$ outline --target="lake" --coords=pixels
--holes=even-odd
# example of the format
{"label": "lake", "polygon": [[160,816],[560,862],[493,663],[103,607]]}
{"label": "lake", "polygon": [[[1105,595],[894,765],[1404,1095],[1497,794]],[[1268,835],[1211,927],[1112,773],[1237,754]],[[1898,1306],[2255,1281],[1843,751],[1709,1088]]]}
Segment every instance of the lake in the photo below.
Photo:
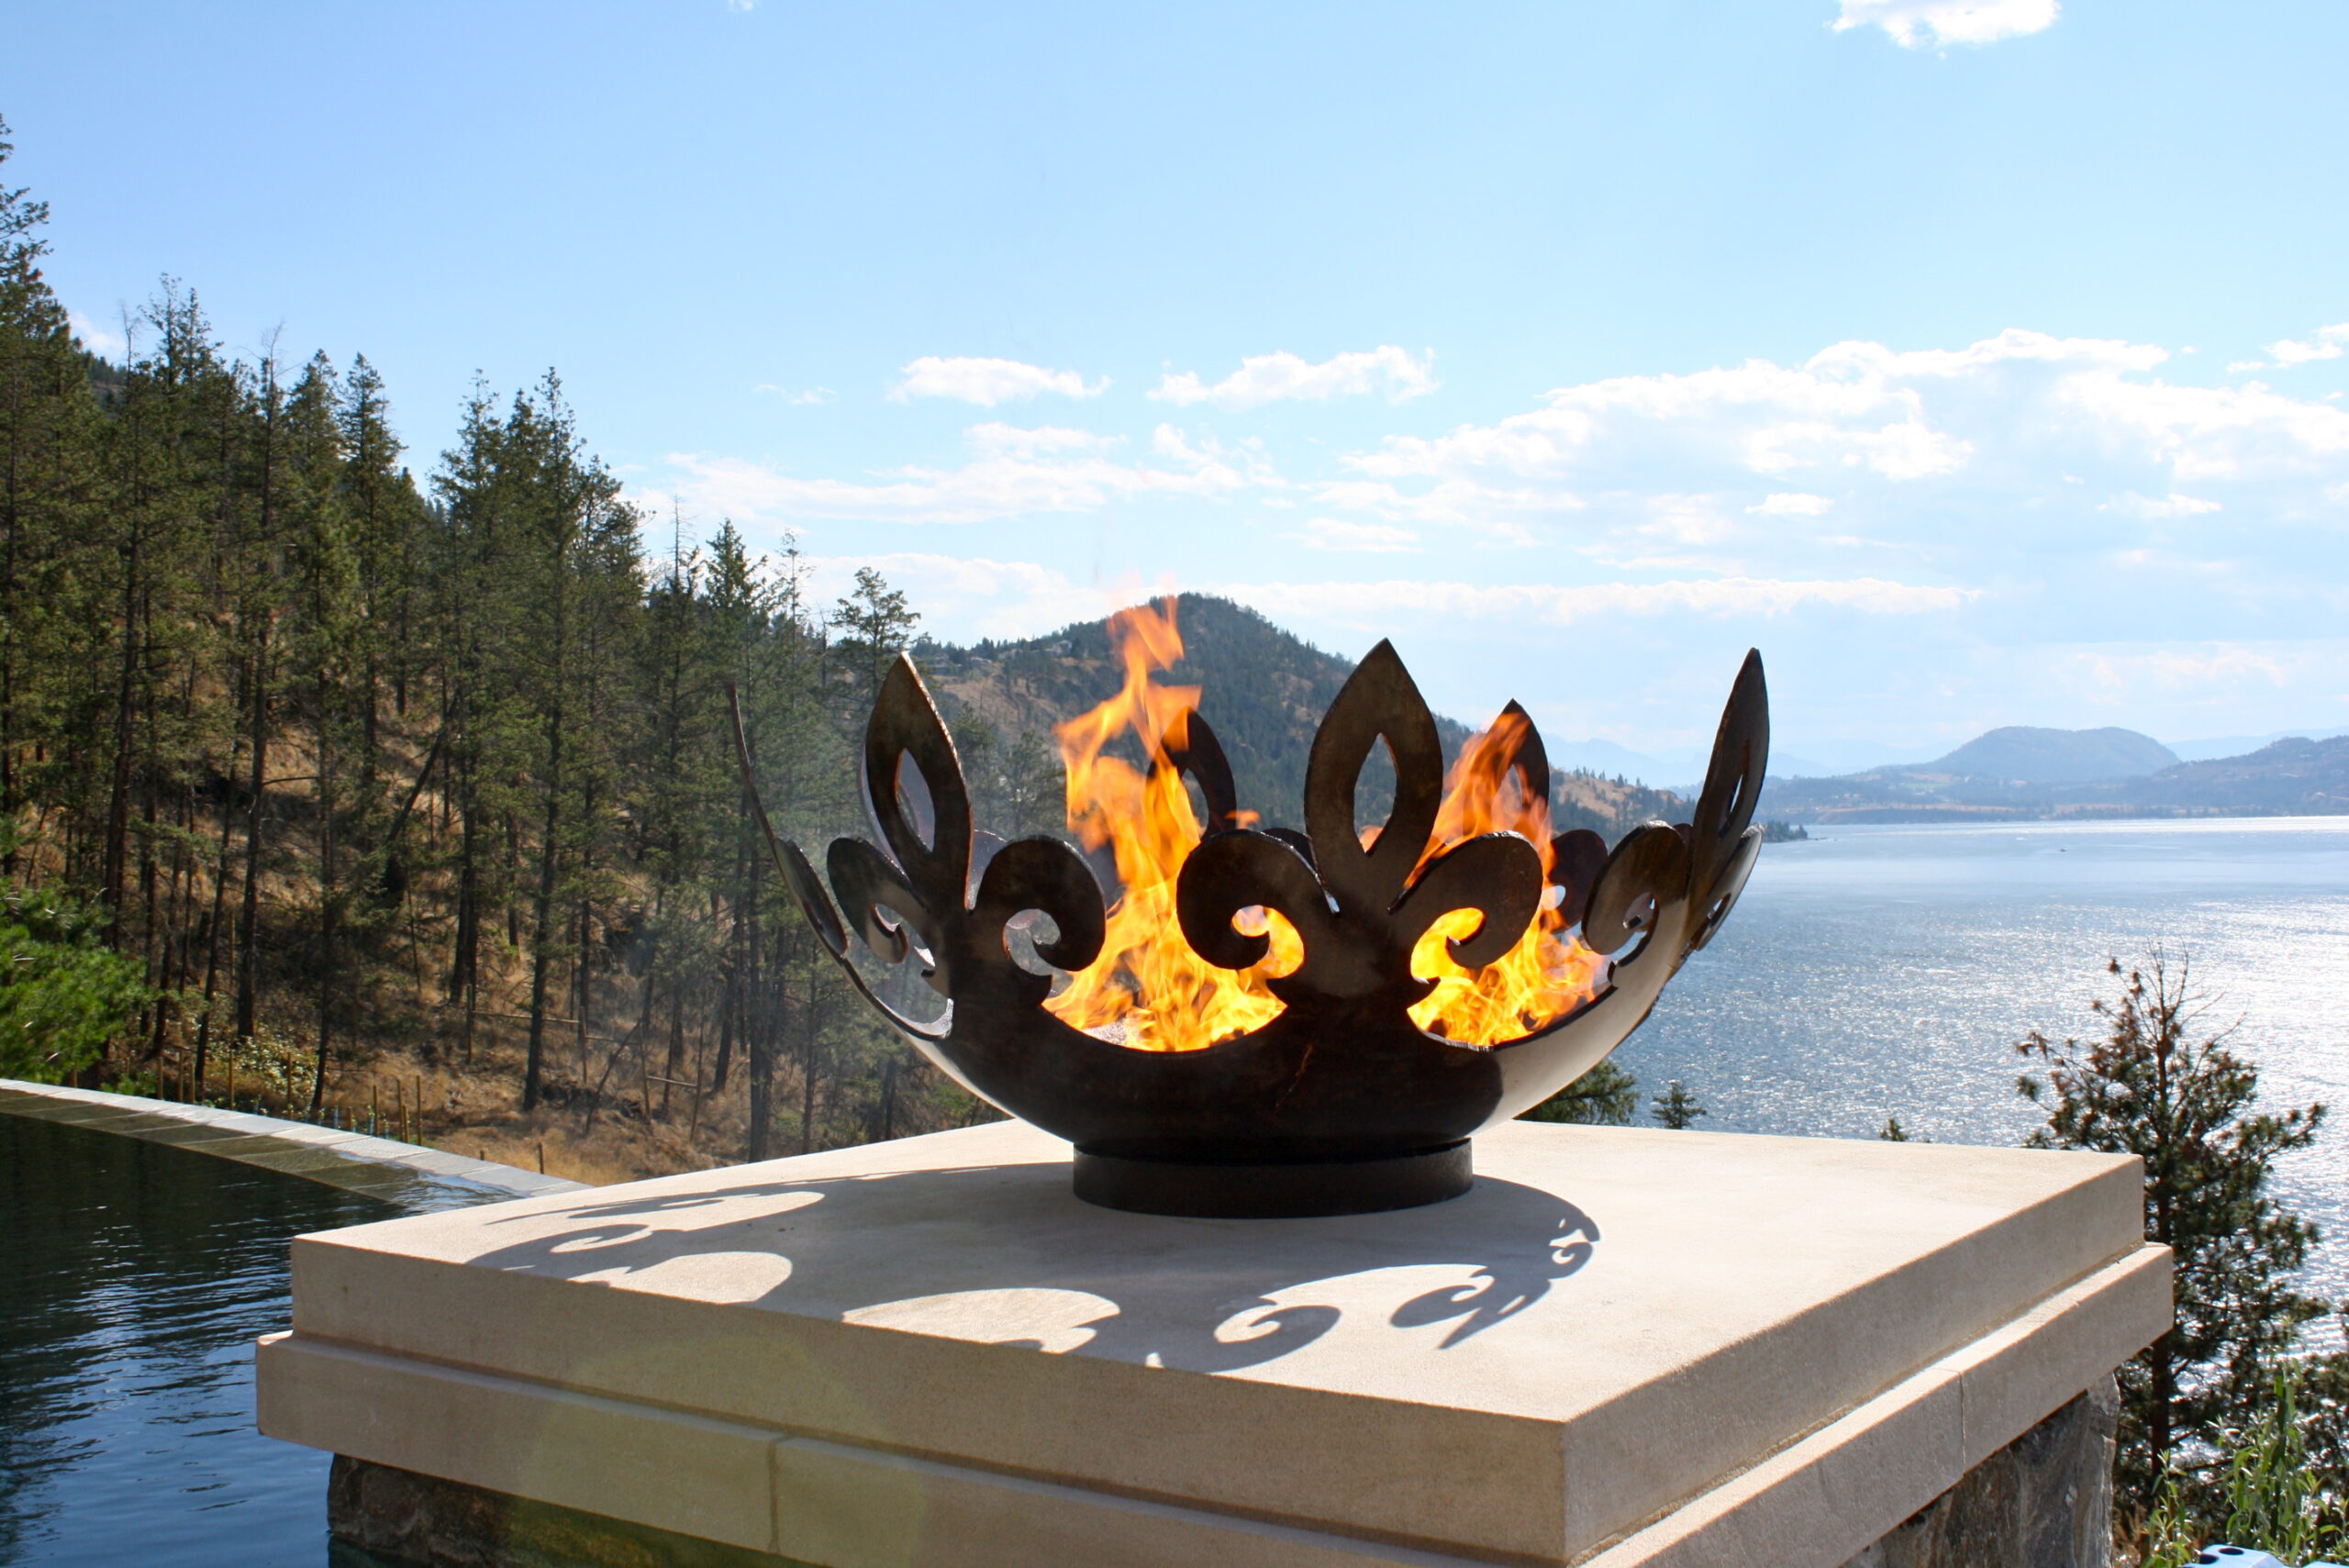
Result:
{"label": "lake", "polygon": [[1910,1131],[1944,1141],[2014,1143],[2044,1118],[2015,1093],[2016,1041],[2035,1026],[2055,1038],[2099,1033],[2087,1002],[2118,995],[2119,978],[2101,973],[2109,956],[2128,963],[2154,943],[2188,954],[2213,1026],[2240,1022],[2232,1045],[2262,1068],[2262,1104],[2275,1108],[2322,1099],[2334,1110],[2316,1146],[2283,1164],[2278,1195],[2321,1226],[2328,1237],[2307,1283],[2334,1298],[2349,1293],[2349,817],[1821,828],[1813,841],[1767,845],[1740,905],[1710,948],[1694,957],[1618,1058],[1651,1095],[1679,1076],[1709,1109],[1706,1129],[1870,1137],[1893,1115]]}

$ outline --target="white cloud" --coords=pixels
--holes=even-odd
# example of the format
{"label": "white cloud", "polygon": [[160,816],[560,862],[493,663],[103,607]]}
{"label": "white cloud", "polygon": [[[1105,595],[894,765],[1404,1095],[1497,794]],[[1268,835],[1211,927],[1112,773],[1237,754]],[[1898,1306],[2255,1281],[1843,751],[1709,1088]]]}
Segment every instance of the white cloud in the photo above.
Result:
{"label": "white cloud", "polygon": [[1062,427],[1019,428],[996,421],[969,428],[965,433],[965,439],[975,451],[987,456],[1030,456],[1042,453],[1078,451],[1097,453],[1123,444],[1123,438]]}
{"label": "white cloud", "polygon": [[1383,394],[1397,404],[1435,390],[1431,352],[1417,359],[1400,347],[1384,345],[1373,350],[1341,353],[1316,364],[1287,351],[1244,358],[1241,369],[1210,386],[1194,373],[1169,373],[1149,396],[1185,406],[1208,401],[1226,409],[1247,409],[1280,400],[1325,401],[1335,396]]}
{"label": "white cloud", "polygon": [[1121,462],[1105,454],[1117,439],[1053,427],[1029,430],[989,423],[968,431],[974,460],[956,469],[908,466],[863,480],[802,476],[748,460],[689,453],[669,454],[670,482],[640,494],[657,507],[674,503],[697,517],[785,524],[818,519],[874,520],[916,523],[970,523],[1037,513],[1091,511],[1115,502],[1164,495],[1213,499],[1271,479],[1268,467],[1252,454],[1227,454],[1218,448],[1191,445],[1174,429],[1162,425],[1152,444],[1156,462]]}
{"label": "white cloud", "polygon": [[753,393],[777,396],[788,404],[801,406],[818,405],[829,402],[837,395],[832,388],[818,386],[795,390],[774,384],[760,384],[752,388]]}
{"label": "white cloud", "polygon": [[120,331],[108,329],[95,319],[76,311],[68,311],[70,328],[85,349],[104,358],[117,359],[127,351],[128,343]]}
{"label": "white cloud", "polygon": [[2055,666],[2058,676],[2071,685],[2087,688],[2109,700],[2137,697],[2150,688],[2179,695],[2207,695],[2237,690],[2250,681],[2279,687],[2290,684],[2301,662],[2272,649],[2243,644],[2208,643],[2150,648],[2128,652],[2096,650],[2076,651],[2064,656]]}
{"label": "white cloud", "polygon": [[[1782,367],[1765,361],[1689,373],[1616,377],[1553,391],[1542,408],[1486,427],[1464,426],[1442,438],[1392,437],[1375,452],[1356,455],[1351,465],[1377,478],[1491,475],[1553,481],[1602,464],[1624,466],[1672,451],[1676,462],[1696,458],[1744,473],[1774,476],[1806,469],[1858,467],[1897,481],[1950,473],[1966,464],[1971,445],[1931,425],[1918,384],[1962,374],[1975,364],[1964,354],[1928,352],[1903,355],[1871,342],[1831,346],[1801,367]],[[1975,348],[1995,357],[2043,358],[2043,335],[2023,334]]]}
{"label": "white cloud", "polygon": [[[2349,722],[2349,638],[2289,659],[2258,639],[2331,636],[2349,606],[2349,408],[2218,373],[2158,345],[2015,329],[1946,348],[1844,341],[1787,364],[1761,360],[1569,384],[1478,424],[1441,422],[1361,399],[1380,422],[1351,450],[1296,436],[1219,441],[1201,429],[1115,418],[1103,404],[1053,406],[1054,419],[974,412],[958,453],[878,450],[853,466],[792,447],[800,468],[705,453],[659,465],[633,493],[664,511],[674,495],[694,527],[804,525],[812,548],[835,554],[907,539],[856,523],[991,523],[902,566],[933,631],[957,639],[1044,630],[1144,591],[1101,592],[1072,561],[1182,570],[1182,586],[1225,590],[1336,646],[1408,629],[1431,700],[1480,709],[1493,665],[1566,661],[1578,725],[1645,725],[1689,695],[1718,701],[1719,650],[1754,642],[1806,676],[1787,685],[1787,736],[1936,722],[2123,723],[2158,734]],[[2190,628],[2199,642],[2135,639],[2162,627]],[[990,559],[948,562],[959,548]]]}
{"label": "white cloud", "polygon": [[1414,552],[1419,549],[1418,534],[1412,529],[1393,525],[1354,522],[1327,517],[1316,517],[1308,520],[1302,530],[1288,536],[1312,550],[1334,552],[1384,553]]}
{"label": "white cloud", "polygon": [[1799,492],[1779,492],[1768,495],[1760,502],[1744,509],[1749,513],[1775,517],[1814,517],[1825,515],[1834,503],[1829,497]]}
{"label": "white cloud", "polygon": [[1655,616],[1678,611],[1711,617],[1780,616],[1813,605],[1881,615],[1909,615],[1951,610],[1979,595],[1972,589],[1911,584],[1875,578],[1807,581],[1732,577],[1644,583],[1474,584],[1469,583],[1391,580],[1375,583],[1279,583],[1228,584],[1219,590],[1274,616],[1292,615],[1371,625],[1399,616],[1431,614],[1453,618],[1568,624],[1600,615]]}
{"label": "white cloud", "polygon": [[1324,505],[1369,512],[1389,520],[1453,525],[1475,528],[1518,542],[1529,542],[1534,536],[1526,529],[1530,522],[1555,518],[1584,509],[1586,503],[1573,493],[1531,485],[1496,486],[1464,479],[1443,479],[1423,489],[1409,491],[1386,481],[1340,480],[1314,485],[1314,494]]}
{"label": "white cloud", "polygon": [[2039,32],[2053,25],[2060,14],[2059,0],[1841,0],[1841,14],[1833,26],[1837,32],[1867,26],[1879,27],[1898,44],[1910,49],[1954,44],[1986,44]]}
{"label": "white cloud", "polygon": [[[1598,548],[1609,529],[1654,533],[1657,503],[1670,495],[1752,494],[1754,480],[1803,480],[1865,495],[1897,534],[1902,514],[2002,497],[1985,527],[2046,503],[2054,481],[2094,483],[2100,494],[2157,497],[2220,480],[2265,484],[2337,475],[2349,464],[2349,412],[2322,399],[2295,399],[2261,385],[2199,387],[2157,377],[2169,354],[2157,346],[2012,329],[1960,349],[1903,351],[1866,340],[1833,344],[1798,366],[1758,361],[1696,373],[1619,376],[1553,390],[1532,410],[1434,436],[1397,435],[1342,459],[1357,476],[1316,486],[1323,506],[1393,520],[1507,528]],[[1760,517],[1815,516],[1835,501],[1822,491],[1786,485],[1744,509]]]}
{"label": "white cloud", "polygon": [[896,402],[925,397],[950,398],[990,407],[1010,401],[1030,399],[1042,393],[1082,399],[1099,395],[1110,384],[1107,377],[1088,386],[1078,371],[1053,370],[1006,359],[924,356],[904,366],[902,382],[888,395]]}
{"label": "white cloud", "polygon": [[2176,518],[2216,512],[2223,509],[2221,503],[2174,493],[2163,497],[2150,497],[2130,492],[2101,505],[2099,509],[2147,520]]}
{"label": "white cloud", "polygon": [[2255,382],[2241,387],[2205,388],[2099,374],[2076,377],[2065,390],[2071,410],[2111,439],[2136,445],[2139,457],[2167,465],[2176,479],[2255,478],[2306,472],[2349,455],[2349,413],[2323,403],[2288,397]]}
{"label": "white cloud", "polygon": [[[2320,328],[2308,340],[2283,339],[2266,347],[2276,368],[2288,368],[2309,362],[2340,358],[2349,348],[2349,321]],[[2229,365],[2230,372],[2267,368],[2267,361],[2245,361]]]}
{"label": "white cloud", "polygon": [[1737,527],[1721,513],[1714,496],[1667,493],[1647,498],[1648,520],[1633,525],[1638,534],[1652,539],[1660,538],[1683,545],[1716,544],[1731,536]]}

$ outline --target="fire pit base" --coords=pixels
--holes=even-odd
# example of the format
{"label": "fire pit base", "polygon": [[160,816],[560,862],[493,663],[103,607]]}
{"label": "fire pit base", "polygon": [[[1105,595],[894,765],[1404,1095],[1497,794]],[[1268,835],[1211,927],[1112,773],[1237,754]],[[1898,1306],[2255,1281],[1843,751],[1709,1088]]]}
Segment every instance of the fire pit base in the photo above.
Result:
{"label": "fire pit base", "polygon": [[1282,1163],[1200,1164],[1124,1158],[1078,1150],[1074,1156],[1074,1190],[1076,1196],[1098,1207],[1138,1213],[1210,1218],[1296,1218],[1373,1213],[1409,1208],[1457,1197],[1470,1189],[1474,1179],[1471,1141],[1464,1140],[1447,1147],[1401,1156],[1365,1161]]}
{"label": "fire pit base", "polygon": [[[1839,1567],[1915,1518],[1879,1555],[1944,1539],[1964,1568],[2081,1568],[2100,1559],[2046,1549],[2037,1514],[2093,1476],[2082,1422],[1972,1483],[1966,1477],[2170,1326],[2167,1252],[2144,1244],[2139,1162],[2102,1154],[1514,1122],[1480,1132],[1471,1190],[1436,1207],[1264,1225],[1110,1211],[1071,1195],[1068,1144],[1012,1122],[306,1235],[293,1243],[293,1331],[262,1341],[256,1390],[261,1429],[373,1467],[338,1496],[333,1528],[372,1550],[513,1568],[551,1562],[844,1568],[1492,1568]],[[581,1515],[626,1527],[601,1553]]]}

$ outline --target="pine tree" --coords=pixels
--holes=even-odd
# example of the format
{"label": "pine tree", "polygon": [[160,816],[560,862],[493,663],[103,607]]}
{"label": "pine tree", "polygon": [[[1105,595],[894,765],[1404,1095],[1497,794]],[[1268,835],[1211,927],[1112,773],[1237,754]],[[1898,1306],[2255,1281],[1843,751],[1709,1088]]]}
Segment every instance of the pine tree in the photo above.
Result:
{"label": "pine tree", "polygon": [[1573,1124],[1626,1126],[1633,1121],[1638,1106],[1638,1083],[1631,1073],[1609,1059],[1604,1060],[1555,1095],[1522,1114],[1520,1119]]}
{"label": "pine tree", "polygon": [[856,571],[854,591],[840,599],[827,624],[839,634],[833,644],[834,652],[848,677],[847,709],[860,727],[896,656],[910,645],[920,617],[909,607],[904,592],[890,588],[880,571],[867,566]]}
{"label": "pine tree", "polygon": [[1666,1093],[1652,1099],[1652,1112],[1659,1126],[1671,1129],[1687,1129],[1692,1128],[1696,1120],[1709,1114],[1680,1080],[1669,1080]]}
{"label": "pine tree", "polygon": [[1000,767],[999,796],[1005,827],[999,830],[1004,838],[1010,839],[1062,832],[1066,824],[1066,793],[1063,765],[1057,751],[1033,730],[1023,729],[1003,752]]}
{"label": "pine tree", "polygon": [[2016,1048],[2036,1069],[2018,1080],[2021,1093],[2047,1108],[2047,1124],[2031,1136],[2031,1146],[2135,1154],[2145,1162],[2145,1237],[2174,1251],[2176,1326],[2121,1370],[2122,1408],[2116,1479],[2141,1514],[2151,1507],[2157,1481],[2171,1467],[2200,1470],[2217,1451],[2228,1428],[2245,1425],[2267,1393],[2276,1365],[2324,1306],[2289,1283],[2319,1237],[2315,1228],[2275,1202],[2267,1189],[2277,1158],[2309,1145],[2326,1117],[2321,1103],[2276,1114],[2256,1111],[2258,1071],[2227,1046],[2232,1029],[2205,1031],[2208,1004],[2193,988],[2190,961],[2155,949],[2137,967],[2106,966],[2121,986],[2117,1000],[2096,999],[2090,1010],[2107,1025],[2100,1040],[2054,1041],[2035,1029]]}

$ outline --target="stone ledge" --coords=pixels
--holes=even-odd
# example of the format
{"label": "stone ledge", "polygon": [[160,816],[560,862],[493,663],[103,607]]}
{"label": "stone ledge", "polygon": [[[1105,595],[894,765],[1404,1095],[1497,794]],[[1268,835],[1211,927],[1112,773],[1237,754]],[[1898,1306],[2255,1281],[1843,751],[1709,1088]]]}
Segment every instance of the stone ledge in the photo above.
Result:
{"label": "stone ledge", "polygon": [[[1020,1563],[1090,1540],[1090,1561],[1157,1562],[1138,1541],[1187,1538],[1191,1562],[1473,1562],[1685,1565],[1746,1560],[1837,1568],[2131,1354],[2167,1324],[2167,1255],[2142,1244],[2135,1162],[2096,1155],[1516,1125],[1479,1140],[1477,1190],[1432,1208],[1323,1220],[1205,1222],[1094,1210],[1069,1196],[1065,1147],[1013,1123],[337,1232],[296,1242],[295,1334],[265,1342],[260,1362],[263,1430],[358,1459],[833,1566]],[[712,1466],[740,1477],[700,1503],[680,1502]]]}
{"label": "stone ledge", "polygon": [[586,1189],[585,1184],[412,1144],[256,1114],[64,1086],[0,1079],[0,1112],[47,1119],[184,1148],[376,1195],[424,1211]]}

